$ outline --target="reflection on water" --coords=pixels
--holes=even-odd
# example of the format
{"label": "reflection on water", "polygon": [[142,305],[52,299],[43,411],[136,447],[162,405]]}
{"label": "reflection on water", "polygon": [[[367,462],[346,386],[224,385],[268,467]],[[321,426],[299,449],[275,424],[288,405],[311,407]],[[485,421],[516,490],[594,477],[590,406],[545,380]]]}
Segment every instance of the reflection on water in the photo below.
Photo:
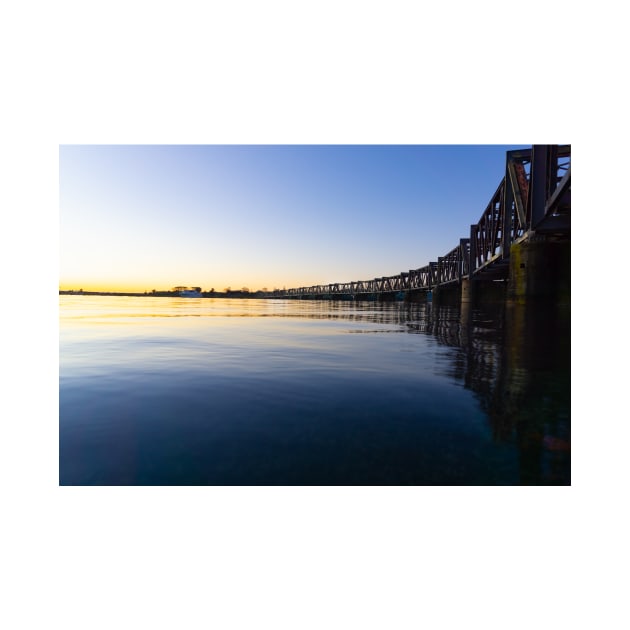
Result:
{"label": "reflection on water", "polygon": [[549,305],[493,307],[475,309],[404,303],[93,297],[60,296],[60,484],[344,484],[491,485],[502,484],[570,484],[570,310]]}

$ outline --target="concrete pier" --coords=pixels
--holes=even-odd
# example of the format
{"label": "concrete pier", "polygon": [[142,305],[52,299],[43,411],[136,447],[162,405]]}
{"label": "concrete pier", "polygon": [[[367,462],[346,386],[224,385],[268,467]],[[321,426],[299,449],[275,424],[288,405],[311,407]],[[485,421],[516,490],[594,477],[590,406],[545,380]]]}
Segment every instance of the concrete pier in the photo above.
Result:
{"label": "concrete pier", "polygon": [[467,278],[462,280],[461,285],[461,304],[472,302],[473,298],[473,291],[472,293],[473,286],[473,282]]}
{"label": "concrete pier", "polygon": [[548,237],[534,237],[522,242],[513,244],[510,249],[510,263],[507,298],[522,303],[531,299],[552,299],[559,303],[570,304],[570,241],[566,239],[562,240]]}

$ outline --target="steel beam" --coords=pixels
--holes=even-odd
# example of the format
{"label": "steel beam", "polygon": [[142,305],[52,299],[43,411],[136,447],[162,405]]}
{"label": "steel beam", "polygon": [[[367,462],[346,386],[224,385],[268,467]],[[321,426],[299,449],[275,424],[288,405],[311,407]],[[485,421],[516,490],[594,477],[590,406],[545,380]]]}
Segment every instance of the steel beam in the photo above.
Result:
{"label": "steel beam", "polygon": [[531,224],[530,229],[536,229],[536,227],[543,219],[545,215],[545,207],[549,189],[548,172],[549,174],[549,148],[545,145],[534,145],[532,148],[532,161],[530,177],[531,213]]}

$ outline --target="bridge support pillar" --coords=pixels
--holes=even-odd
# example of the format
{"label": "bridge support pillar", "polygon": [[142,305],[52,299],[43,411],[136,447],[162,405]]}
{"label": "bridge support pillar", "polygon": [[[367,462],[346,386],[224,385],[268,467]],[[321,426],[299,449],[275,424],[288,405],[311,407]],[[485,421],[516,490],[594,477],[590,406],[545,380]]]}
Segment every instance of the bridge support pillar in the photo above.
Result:
{"label": "bridge support pillar", "polygon": [[467,279],[462,279],[461,284],[461,302],[462,304],[471,302],[473,298],[472,293],[473,285],[473,281],[469,278],[465,278]]}
{"label": "bridge support pillar", "polygon": [[552,299],[560,303],[570,303],[570,241],[565,239],[561,240],[548,237],[534,237],[525,241],[512,245],[510,251],[510,266],[508,288],[508,298],[514,300],[522,302],[530,298],[543,298]]}

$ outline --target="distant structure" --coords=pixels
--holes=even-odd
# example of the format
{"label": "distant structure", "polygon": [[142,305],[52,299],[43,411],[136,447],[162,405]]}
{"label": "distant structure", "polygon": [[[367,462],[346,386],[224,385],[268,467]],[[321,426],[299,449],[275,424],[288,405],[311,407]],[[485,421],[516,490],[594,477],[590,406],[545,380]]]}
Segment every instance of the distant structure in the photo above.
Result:
{"label": "distant structure", "polygon": [[202,291],[201,287],[197,287],[177,286],[172,289],[172,292],[177,293],[181,297],[202,297]]}

